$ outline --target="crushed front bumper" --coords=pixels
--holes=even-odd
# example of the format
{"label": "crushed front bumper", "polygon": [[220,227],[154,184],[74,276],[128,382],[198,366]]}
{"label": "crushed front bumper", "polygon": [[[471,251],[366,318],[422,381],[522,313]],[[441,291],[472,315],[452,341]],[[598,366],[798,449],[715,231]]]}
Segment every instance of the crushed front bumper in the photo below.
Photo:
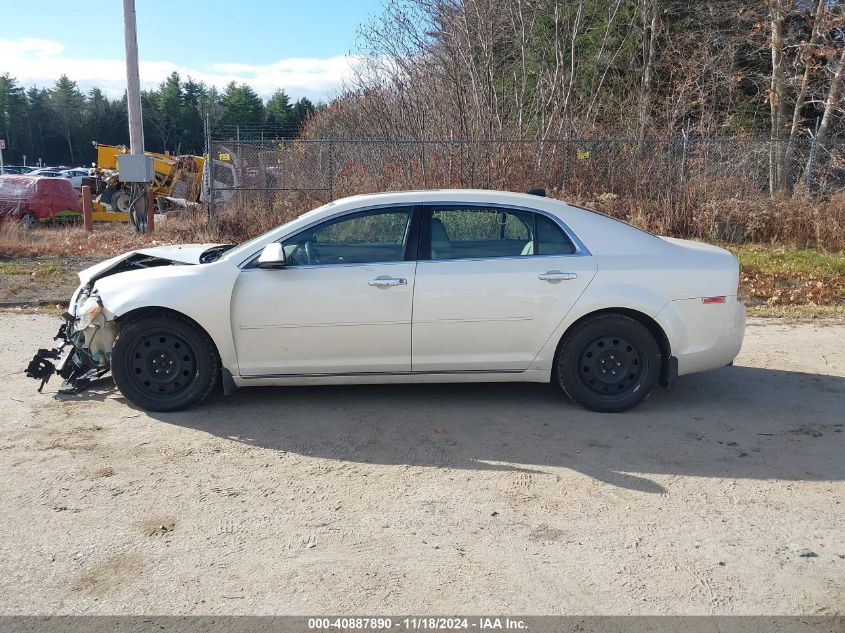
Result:
{"label": "crushed front bumper", "polygon": [[57,374],[64,379],[58,391],[67,394],[79,393],[85,389],[94,381],[100,378],[109,371],[109,367],[96,364],[88,351],[74,345],[72,334],[73,316],[66,312],[63,316],[65,321],[60,327],[53,340],[62,342],[59,347],[48,349],[40,348],[28,365],[25,371],[26,376],[41,381],[37,391],[41,392],[45,384],[49,381],[53,374]]}

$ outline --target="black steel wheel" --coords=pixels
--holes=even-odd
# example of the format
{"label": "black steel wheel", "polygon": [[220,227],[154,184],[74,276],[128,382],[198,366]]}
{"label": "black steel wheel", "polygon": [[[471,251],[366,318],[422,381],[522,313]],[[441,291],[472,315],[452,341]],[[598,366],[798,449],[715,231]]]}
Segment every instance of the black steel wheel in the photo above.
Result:
{"label": "black steel wheel", "polygon": [[116,383],[122,394],[139,407],[152,411],[174,411],[198,404],[211,392],[219,375],[219,361],[215,347],[209,336],[187,319],[175,314],[151,314],[132,320],[122,327],[114,345],[112,360],[112,372]]}
{"label": "black steel wheel", "polygon": [[643,400],[650,392],[658,381],[662,361],[659,347],[649,330],[638,321],[629,317],[615,314],[603,314],[587,320],[577,326],[562,342],[558,350],[555,366],[557,380],[567,395],[576,402],[591,410],[605,412],[620,412],[631,408]]}
{"label": "black steel wheel", "polygon": [[196,375],[196,353],[182,337],[165,330],[149,332],[144,336],[136,340],[127,357],[130,365],[129,373],[138,388],[146,391],[153,395],[164,394],[177,394],[188,387]]}

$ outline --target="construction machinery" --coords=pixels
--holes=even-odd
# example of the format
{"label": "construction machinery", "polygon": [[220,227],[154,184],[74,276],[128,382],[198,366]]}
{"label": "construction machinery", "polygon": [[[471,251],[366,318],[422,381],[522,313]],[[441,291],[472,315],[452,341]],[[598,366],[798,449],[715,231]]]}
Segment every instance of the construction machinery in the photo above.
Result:
{"label": "construction machinery", "polygon": [[[186,208],[191,205],[199,203],[202,192],[202,177],[205,161],[203,157],[191,155],[174,155],[151,152],[144,153],[153,158],[154,170],[153,180],[150,184],[157,210],[162,211],[171,199],[174,207]],[[94,142],[97,152],[95,176],[99,182],[97,189],[100,192],[94,203],[94,220],[105,221],[130,221],[131,196],[129,184],[120,181],[118,174],[118,155],[130,153],[127,147],[102,144]]]}

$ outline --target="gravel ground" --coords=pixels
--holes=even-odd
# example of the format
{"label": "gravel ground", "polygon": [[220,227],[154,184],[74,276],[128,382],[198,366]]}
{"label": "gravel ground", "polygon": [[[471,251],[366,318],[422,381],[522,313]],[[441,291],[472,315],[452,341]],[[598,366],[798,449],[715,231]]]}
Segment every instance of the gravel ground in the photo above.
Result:
{"label": "gravel ground", "polygon": [[574,407],[549,385],[374,386],[243,390],[184,413],[148,415],[129,407],[108,381],[80,397],[58,398],[52,382],[41,395],[21,371],[35,349],[48,343],[59,321],[52,315],[0,313],[0,407],[0,500],[0,614],[288,614],[292,613],[755,614],[832,614],[845,612],[845,432],[845,325],[790,325],[753,321],[736,366],[682,379],[672,392],[658,391],[634,412],[600,416]]}

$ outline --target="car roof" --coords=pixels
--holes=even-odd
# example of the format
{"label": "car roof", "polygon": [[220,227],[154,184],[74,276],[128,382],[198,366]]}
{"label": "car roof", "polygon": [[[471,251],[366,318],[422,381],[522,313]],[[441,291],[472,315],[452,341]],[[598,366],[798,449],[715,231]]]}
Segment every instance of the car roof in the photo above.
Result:
{"label": "car roof", "polygon": [[[452,200],[456,202],[464,202],[512,204],[531,206],[537,206],[540,201],[551,199],[531,194],[494,190],[477,189],[432,189],[428,190],[414,190],[361,194],[335,200],[335,205],[358,204],[363,201],[373,204],[389,204],[407,202],[446,202]],[[560,201],[555,202],[566,204]]]}

